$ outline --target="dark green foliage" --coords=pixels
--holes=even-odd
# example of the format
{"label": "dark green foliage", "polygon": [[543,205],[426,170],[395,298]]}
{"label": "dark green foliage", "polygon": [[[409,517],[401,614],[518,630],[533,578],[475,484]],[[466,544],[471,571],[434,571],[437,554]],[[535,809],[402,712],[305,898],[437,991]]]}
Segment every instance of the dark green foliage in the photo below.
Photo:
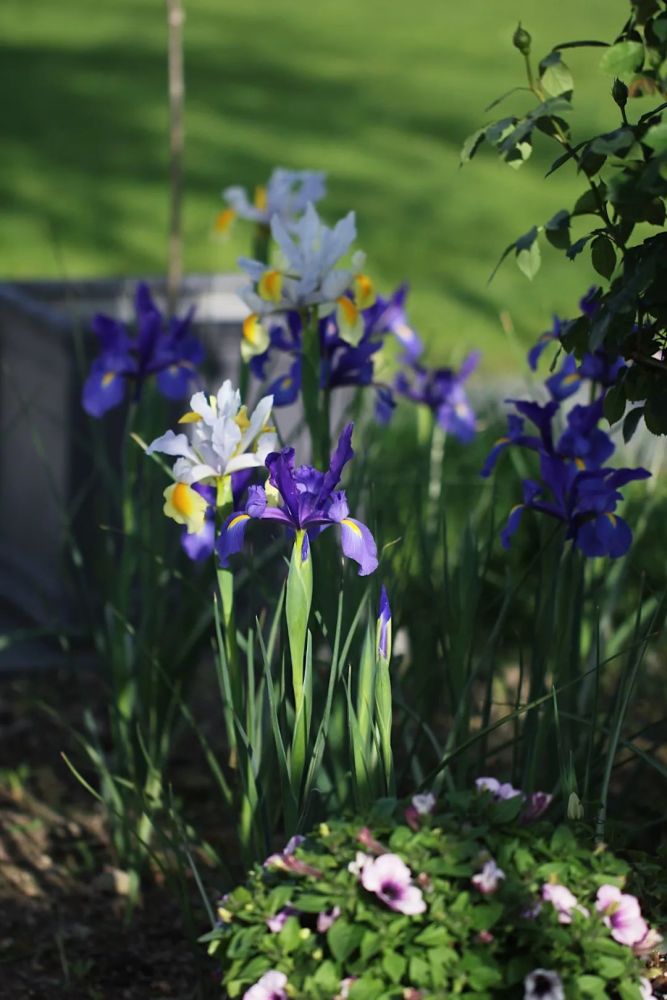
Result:
{"label": "dark green foliage", "polygon": [[[631,14],[613,43],[593,41],[571,42],[557,46],[540,61],[536,75],[530,61],[530,36],[519,28],[513,40],[526,62],[528,87],[514,89],[530,92],[538,103],[521,117],[506,117],[479,130],[465,145],[461,160],[471,159],[484,141],[495,147],[503,160],[518,168],[529,157],[536,130],[548,136],[562,149],[547,174],[573,165],[586,186],[571,210],[562,209],[550,220],[517,240],[502,253],[501,261],[514,249],[519,268],[532,280],[541,264],[538,234],[543,232],[548,242],[572,260],[589,251],[594,269],[607,284],[599,297],[597,309],[564,325],[563,344],[580,358],[584,352],[604,349],[610,356],[622,356],[632,367],[621,376],[605,412],[612,424],[623,418],[628,403],[643,402],[642,410],[633,410],[623,429],[627,440],[643,415],[647,428],[655,434],[667,434],[667,235],[665,231],[667,187],[667,122],[664,118],[667,89],[667,2],[631,3]],[[605,47],[599,66],[615,78],[609,95],[621,114],[617,129],[573,143],[570,128],[574,82],[561,52],[574,46],[589,47],[594,58],[598,47]],[[580,218],[586,230],[571,241],[571,221]],[[638,97],[654,106],[633,116]]]}

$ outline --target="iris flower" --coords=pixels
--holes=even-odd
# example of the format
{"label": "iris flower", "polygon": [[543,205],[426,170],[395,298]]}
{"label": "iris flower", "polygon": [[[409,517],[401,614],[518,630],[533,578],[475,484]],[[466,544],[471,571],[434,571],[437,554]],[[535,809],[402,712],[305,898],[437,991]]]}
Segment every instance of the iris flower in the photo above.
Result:
{"label": "iris flower", "polygon": [[250,416],[241,404],[239,391],[233,389],[230,381],[226,379],[215,396],[199,392],[192,396],[190,403],[191,408],[179,422],[192,427],[192,437],[169,430],[149,445],[147,454],[158,452],[177,458],[172,471],[175,482],[164,491],[165,501],[164,513],[180,524],[184,524],[192,535],[204,530],[208,505],[207,499],[194,489],[196,483],[218,487],[226,477],[245,470],[261,467],[267,455],[275,448],[276,434],[268,425],[273,399],[269,396],[262,398]]}
{"label": "iris flower", "polygon": [[[222,566],[227,566],[229,556],[242,548],[248,522],[253,519],[275,521],[296,532],[305,532],[302,558],[307,559],[309,551],[309,539],[332,525],[340,525],[342,553],[359,564],[359,575],[368,575],[376,569],[378,564],[376,544],[370,531],[362,522],[350,517],[345,492],[337,489],[344,466],[353,456],[351,441],[353,426],[351,422],[343,431],[333,452],[328,470],[323,472],[306,465],[296,467],[294,463],[294,451],[291,447],[268,455],[265,464],[269,471],[268,490],[259,486],[249,486],[245,509],[236,511],[229,516],[223,525],[218,543],[218,552]],[[271,501],[277,496],[277,505]]]}
{"label": "iris flower", "polygon": [[220,232],[226,232],[237,217],[268,227],[273,216],[277,216],[287,228],[292,228],[309,203],[316,203],[326,195],[325,172],[303,170],[298,171],[275,167],[266,186],[258,186],[251,201],[245,189],[239,186],[227,187],[222,193],[228,207],[220,213],[216,222],[216,229]]}
{"label": "iris flower", "polygon": [[453,435],[466,444],[474,437],[476,430],[476,418],[467,396],[465,383],[477,366],[480,358],[479,352],[473,352],[464,361],[459,371],[447,368],[429,370],[417,363],[412,364],[410,378],[403,371],[396,377],[395,386],[398,393],[416,403],[426,405],[432,410],[439,425],[443,430]]}
{"label": "iris flower", "polygon": [[168,324],[152,298],[149,288],[144,282],[137,286],[135,297],[136,335],[132,336],[125,324],[103,314],[97,314],[92,321],[92,328],[99,341],[101,353],[93,363],[83,388],[82,405],[90,416],[99,417],[123,401],[128,384],[133,387],[135,400],[139,398],[145,381],[154,375],[159,391],[169,399],[181,399],[191,390],[196,376],[196,366],[203,360],[203,347],[190,331],[193,313],[192,309],[182,318],[174,318]]}
{"label": "iris flower", "polygon": [[267,345],[261,335],[262,319],[273,314],[316,306],[321,313],[336,310],[342,337],[355,341],[363,325],[360,313],[374,302],[375,294],[371,280],[361,271],[366,257],[360,251],[353,255],[350,269],[337,266],[356,238],[355,214],[351,211],[332,228],[327,227],[320,219],[313,205],[309,203],[303,215],[289,231],[278,215],[274,215],[271,221],[271,233],[281,252],[281,265],[276,268],[251,259],[241,258],[238,265],[251,277],[252,285],[240,292],[251,312],[244,322],[244,338],[248,355],[254,342],[256,354],[263,353]]}

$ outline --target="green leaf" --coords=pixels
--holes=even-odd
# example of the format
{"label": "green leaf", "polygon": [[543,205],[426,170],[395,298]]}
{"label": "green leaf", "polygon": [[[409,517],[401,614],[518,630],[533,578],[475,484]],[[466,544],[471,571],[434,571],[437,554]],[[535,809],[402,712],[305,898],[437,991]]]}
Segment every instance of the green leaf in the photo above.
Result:
{"label": "green leaf", "polygon": [[642,1000],[642,994],[638,984],[633,982],[630,980],[624,980],[618,984],[617,988],[620,1000]]}
{"label": "green leaf", "polygon": [[605,51],[601,60],[600,65],[602,70],[616,76],[621,76],[632,73],[640,69],[643,64],[644,56],[644,48],[642,42],[626,40],[617,43]]}
{"label": "green leaf", "polygon": [[551,838],[550,846],[553,854],[571,853],[575,851],[577,846],[575,837],[569,826],[563,824],[556,828]]}
{"label": "green leaf", "polygon": [[622,127],[609,133],[604,134],[597,137],[591,142],[588,148],[593,152],[604,155],[615,154],[627,151],[635,141],[633,131],[627,127]]}
{"label": "green leaf", "polygon": [[604,402],[604,415],[611,426],[622,418],[626,407],[626,399],[624,387],[616,385],[610,388],[605,395]]}
{"label": "green leaf", "polygon": [[513,169],[518,169],[531,156],[533,148],[530,141],[520,141],[505,155],[505,160]]}
{"label": "green leaf", "polygon": [[417,987],[421,987],[430,986],[430,966],[425,960],[418,956],[412,956],[409,962],[409,977],[412,984]]}
{"label": "green leaf", "polygon": [[590,975],[584,975],[577,977],[576,981],[580,991],[585,997],[594,997],[603,998],[607,997],[606,988],[606,984],[604,980],[596,976]]}
{"label": "green leaf", "polygon": [[643,406],[632,408],[626,415],[623,425],[622,432],[625,443],[629,442],[633,436],[643,416]]}
{"label": "green leaf", "polygon": [[605,278],[610,279],[614,271],[616,264],[616,255],[612,241],[606,235],[600,234],[593,241],[591,245],[591,255],[593,266],[597,272]]}
{"label": "green leaf", "polygon": [[471,160],[484,140],[486,135],[486,128],[482,128],[477,130],[465,139],[460,154],[460,166]]}
{"label": "green leaf", "polygon": [[493,822],[503,824],[512,822],[517,818],[523,807],[523,799],[521,795],[516,795],[510,798],[499,800],[493,803],[490,808],[490,815]]}
{"label": "green leaf", "polygon": [[295,950],[299,945],[301,941],[300,932],[301,934],[301,926],[299,920],[294,916],[289,916],[277,936],[281,948],[284,952],[288,953]]}
{"label": "green leaf", "polygon": [[558,249],[566,250],[570,245],[570,218],[569,213],[565,210],[560,210],[547,222],[544,228],[546,238],[551,245]]}
{"label": "green leaf", "polygon": [[349,993],[349,1000],[377,1000],[378,997],[385,995],[385,984],[381,981],[370,976],[363,976],[352,984]]}
{"label": "green leaf", "polygon": [[406,969],[407,965],[407,960],[393,951],[386,951],[382,959],[382,967],[392,982],[399,983]]}
{"label": "green leaf", "polygon": [[572,91],[574,86],[572,74],[558,51],[553,51],[539,63],[541,86],[548,94],[554,97]]}
{"label": "green leaf", "polygon": [[626,963],[620,959],[608,956],[603,956],[595,962],[596,967],[601,976],[607,979],[616,979],[621,977],[624,973],[626,969]]}
{"label": "green leaf", "polygon": [[477,905],[473,909],[471,917],[471,925],[476,931],[489,930],[499,919],[503,912],[503,904],[497,901],[491,901],[491,902]]}
{"label": "green leaf", "polygon": [[538,232],[537,227],[533,227],[528,233],[518,239],[516,243],[516,253],[517,265],[530,281],[539,270],[541,262],[541,256],[538,241]]}
{"label": "green leaf", "polygon": [[659,122],[661,123],[651,126],[641,141],[650,147],[657,153],[663,153],[667,151],[667,122]]}
{"label": "green leaf", "polygon": [[327,933],[327,941],[334,958],[340,962],[345,962],[348,957],[359,945],[364,933],[364,928],[359,925],[350,924],[342,918],[338,918]]}
{"label": "green leaf", "polygon": [[653,434],[660,435],[667,434],[667,394],[662,386],[654,390],[647,396],[644,411],[644,419],[646,426]]}

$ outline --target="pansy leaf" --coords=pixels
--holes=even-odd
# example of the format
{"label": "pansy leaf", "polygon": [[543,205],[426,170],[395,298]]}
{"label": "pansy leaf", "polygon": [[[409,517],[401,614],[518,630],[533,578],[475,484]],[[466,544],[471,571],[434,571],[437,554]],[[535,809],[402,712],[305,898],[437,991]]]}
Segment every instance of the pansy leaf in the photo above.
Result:
{"label": "pansy leaf", "polygon": [[338,918],[327,932],[327,941],[330,949],[335,959],[343,964],[348,957],[359,945],[364,933],[364,926],[351,924],[342,918]]}
{"label": "pansy leaf", "polygon": [[407,966],[407,960],[393,951],[386,951],[382,958],[382,968],[393,983],[399,983],[404,973]]}

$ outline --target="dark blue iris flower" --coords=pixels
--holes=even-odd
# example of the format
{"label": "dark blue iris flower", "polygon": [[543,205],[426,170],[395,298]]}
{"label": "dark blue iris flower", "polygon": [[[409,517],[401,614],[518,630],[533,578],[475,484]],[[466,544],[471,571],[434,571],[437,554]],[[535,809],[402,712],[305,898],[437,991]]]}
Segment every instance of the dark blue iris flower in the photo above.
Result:
{"label": "dark blue iris flower", "polygon": [[476,417],[468,398],[465,388],[465,383],[479,363],[480,352],[473,352],[464,361],[458,372],[451,368],[428,369],[416,363],[412,364],[409,375],[405,372],[400,372],[395,381],[395,387],[398,394],[416,403],[426,405],[432,410],[439,425],[444,431],[452,434],[464,443],[468,442],[474,437],[476,430]]}
{"label": "dark blue iris flower", "polygon": [[126,325],[104,314],[97,314],[91,323],[100,345],[100,353],[93,363],[83,388],[82,405],[91,416],[100,417],[123,401],[128,385],[132,385],[134,398],[138,399],[146,379],[154,376],[159,391],[169,399],[179,399],[191,393],[196,376],[196,369],[203,359],[203,347],[190,331],[193,313],[192,308],[183,318],[173,318],[167,326],[162,314],[153,300],[147,285],[140,282],[135,293],[136,332],[133,337]]}
{"label": "dark blue iris flower", "polygon": [[[206,560],[212,555],[215,549],[216,519],[216,488],[199,482],[192,485],[192,489],[198,493],[207,501],[208,506],[205,513],[205,520],[202,529],[198,532],[189,532],[186,527],[181,534],[181,545],[188,558],[197,562]],[[255,469],[246,469],[231,474],[231,481],[233,501],[235,507],[239,505],[255,473]]]}
{"label": "dark blue iris flower", "polygon": [[531,510],[544,514],[564,524],[566,528],[566,539],[571,540],[588,557],[605,556],[618,557],[624,554],[631,544],[632,534],[627,522],[615,513],[617,504],[622,498],[619,488],[632,480],[646,479],[650,474],[646,469],[619,469],[603,468],[579,471],[576,465],[558,456],[542,453],[540,457],[540,481],[526,479],[523,484],[523,503],[514,507],[501,534],[502,545],[507,549],[525,511]]}
{"label": "dark blue iris flower", "polygon": [[[423,345],[418,335],[409,323],[404,309],[408,286],[402,285],[389,299],[378,296],[372,306],[362,311],[363,333],[358,343],[352,344],[341,336],[334,314],[321,318],[319,325],[321,366],[320,371],[320,385],[322,389],[333,389],[346,386],[373,386],[378,394],[378,413],[386,418],[394,407],[391,387],[374,383],[374,356],[382,347],[387,335],[392,335],[403,348],[405,358],[412,362],[422,353]],[[302,323],[299,311],[287,311],[279,322],[274,322],[269,329],[269,345],[265,352],[252,358],[250,368],[257,379],[266,380],[268,366],[274,353],[291,355],[292,361],[288,372],[279,376],[266,389],[274,398],[274,408],[294,403],[301,389]]]}
{"label": "dark blue iris flower", "polygon": [[[604,389],[613,375],[615,366],[602,357],[592,354],[586,356],[578,369],[573,358],[568,358],[560,373],[546,381],[552,397],[545,405],[530,401],[509,400],[517,412],[509,415],[507,433],[495,443],[482,470],[482,476],[488,476],[502,452],[512,445],[533,451],[539,458],[540,478],[523,481],[523,502],[512,509],[501,537],[503,545],[507,547],[525,512],[532,510],[560,521],[566,526],[566,536],[587,556],[619,556],[627,552],[633,535],[628,525],[615,511],[622,496],[619,489],[629,481],[647,478],[650,474],[644,469],[615,469],[604,466],[616,448],[611,438],[599,425],[603,415],[604,395],[600,395],[589,405],[574,405],[565,416],[565,426],[559,436],[554,432],[554,420],[561,410],[562,401],[570,394],[566,391],[567,379],[576,374],[577,386],[585,379]],[[533,425],[537,433],[526,431],[526,421]]]}
{"label": "dark blue iris flower", "polygon": [[345,492],[337,489],[344,466],[353,456],[351,441],[353,425],[349,423],[341,434],[337,445],[332,454],[329,469],[322,472],[310,466],[294,466],[294,449],[288,448],[267,457],[266,464],[269,474],[268,483],[278,497],[277,505],[272,504],[264,487],[252,486],[248,488],[248,499],[244,510],[237,510],[229,516],[222,527],[218,544],[218,552],[222,566],[226,566],[230,555],[241,551],[248,522],[253,519],[268,520],[279,523],[291,531],[304,533],[302,559],[308,558],[310,540],[333,524],[341,528],[341,545],[344,554],[359,564],[359,575],[368,575],[376,569],[378,564],[376,544],[370,531],[366,525],[350,516]]}

